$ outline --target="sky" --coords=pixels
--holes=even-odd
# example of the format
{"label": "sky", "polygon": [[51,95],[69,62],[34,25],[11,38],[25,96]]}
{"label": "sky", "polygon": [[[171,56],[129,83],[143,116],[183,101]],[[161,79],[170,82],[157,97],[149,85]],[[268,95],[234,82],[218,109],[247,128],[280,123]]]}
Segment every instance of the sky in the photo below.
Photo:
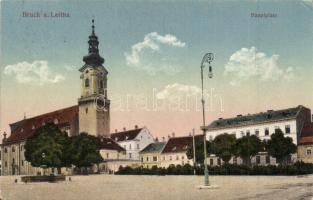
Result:
{"label": "sky", "polygon": [[[302,105],[313,109],[313,85],[311,79],[313,72],[313,4],[311,0],[294,1],[133,1],[1,1],[0,114],[0,133],[10,133],[8,124],[21,120],[24,116],[31,117],[77,104],[81,88],[79,69],[83,64],[82,58],[88,51],[87,41],[91,31],[91,18],[95,19],[96,33],[100,42],[99,48],[101,56],[105,58],[105,68],[109,71],[108,80],[108,93],[111,100],[111,133],[115,130],[131,129],[136,125],[145,126],[157,137],[166,136],[175,132],[176,136],[188,135],[194,128],[197,133],[202,122],[200,64],[205,53],[209,52],[214,53],[214,59],[211,63],[213,70],[213,79],[208,78],[208,63],[204,64],[204,84],[206,104],[206,124],[220,117],[225,118],[243,114],[265,111],[271,109],[281,109]],[[24,13],[38,13],[41,17],[26,17]]]}

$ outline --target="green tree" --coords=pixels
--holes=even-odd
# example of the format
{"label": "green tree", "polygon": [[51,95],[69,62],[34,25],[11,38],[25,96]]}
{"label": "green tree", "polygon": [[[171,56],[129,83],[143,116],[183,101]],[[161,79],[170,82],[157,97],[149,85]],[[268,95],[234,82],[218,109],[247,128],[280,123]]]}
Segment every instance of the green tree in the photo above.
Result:
{"label": "green tree", "polygon": [[248,166],[251,166],[251,158],[256,155],[263,149],[263,144],[259,138],[257,136],[253,135],[248,135],[250,136],[244,136],[236,140],[236,145],[235,143],[234,149],[235,155],[239,156],[243,159],[243,163]]}
{"label": "green tree", "polygon": [[25,148],[25,153],[24,153],[26,160],[30,162],[32,166],[37,167],[42,167],[42,166],[54,168],[59,168],[64,166],[63,157],[63,153],[65,149],[63,144],[68,138],[66,133],[61,131],[55,124],[50,123],[41,127],[36,130],[31,138],[26,141]]}
{"label": "green tree", "polygon": [[[195,152],[196,156],[195,157],[196,159],[196,163],[203,165],[204,161],[204,142],[201,140],[197,141],[196,140],[195,147]],[[187,149],[186,156],[187,154],[188,159],[193,159],[193,145],[189,145]],[[212,153],[212,142],[208,141],[206,141],[207,148],[207,152],[208,154]]]}
{"label": "green tree", "polygon": [[266,149],[270,156],[275,157],[278,163],[283,164],[287,164],[288,160],[288,156],[290,156],[290,154],[295,153],[297,148],[295,144],[293,142],[292,138],[288,137],[284,137],[284,135],[283,133],[279,128],[275,133],[271,135],[271,139],[267,141],[266,145]]}
{"label": "green tree", "polygon": [[213,143],[214,148],[213,150],[215,155],[219,157],[226,163],[228,163],[234,153],[234,147],[236,143],[236,139],[235,135],[230,135],[225,133],[217,136],[214,138]]}
{"label": "green tree", "polygon": [[72,162],[75,166],[81,170],[84,169],[86,173],[87,166],[88,167],[90,167],[94,165],[94,164],[98,164],[103,161],[103,159],[99,151],[99,142],[97,138],[96,137],[83,132],[78,135],[71,138],[71,148],[74,148],[74,150],[71,150],[72,154],[71,158]]}

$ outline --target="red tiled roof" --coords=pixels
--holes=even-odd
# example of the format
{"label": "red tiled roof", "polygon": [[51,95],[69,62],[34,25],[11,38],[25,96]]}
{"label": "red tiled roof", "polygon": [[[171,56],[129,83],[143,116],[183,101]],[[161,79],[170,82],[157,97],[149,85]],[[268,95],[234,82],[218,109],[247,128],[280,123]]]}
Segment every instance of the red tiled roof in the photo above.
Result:
{"label": "red tiled roof", "polygon": [[313,144],[313,136],[307,136],[305,137],[301,137],[299,143],[299,145],[302,145]]}
{"label": "red tiled roof", "polygon": [[100,139],[99,137],[100,147],[102,149],[117,150],[118,152],[125,151],[127,151],[123,148],[113,140],[110,138],[101,137]]}
{"label": "red tiled roof", "polygon": [[[170,153],[185,152],[187,149],[187,147],[192,145],[193,143],[193,137],[191,136],[187,136],[185,137],[178,137],[170,138],[166,144],[166,145],[163,150],[162,153]],[[195,137],[195,141],[203,140],[203,135],[196,135]]]}
{"label": "red tiled roof", "polygon": [[313,144],[313,123],[308,123],[304,125],[301,131],[300,140],[298,144],[300,145],[309,144]]}
{"label": "red tiled roof", "polygon": [[60,128],[69,125],[75,118],[75,116],[78,116],[78,105],[62,109],[48,113],[37,116],[19,121],[14,123],[10,124],[11,130],[11,135],[6,139],[4,143],[6,144],[8,143],[12,143],[25,140],[32,136],[35,129],[42,126],[45,123],[54,122],[55,119],[57,119],[57,124]]}
{"label": "red tiled roof", "polygon": [[115,133],[111,133],[111,134],[110,138],[118,142],[121,141],[127,140],[131,140],[135,139],[142,129],[143,128],[137,128],[139,129],[135,129],[121,132]]}
{"label": "red tiled roof", "polygon": [[301,131],[301,135],[299,136],[304,137],[309,136],[313,136],[313,123],[306,123],[303,127]]}

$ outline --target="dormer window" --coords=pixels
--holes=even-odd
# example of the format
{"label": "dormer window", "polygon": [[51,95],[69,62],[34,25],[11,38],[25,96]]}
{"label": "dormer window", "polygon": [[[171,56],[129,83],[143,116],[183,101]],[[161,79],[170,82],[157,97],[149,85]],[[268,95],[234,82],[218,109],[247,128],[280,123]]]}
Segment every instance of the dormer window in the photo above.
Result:
{"label": "dormer window", "polygon": [[34,124],[33,126],[32,124],[32,130],[36,129],[35,128]]}
{"label": "dormer window", "polygon": [[90,83],[89,84],[89,79],[87,79],[89,78],[85,79],[85,87],[89,87]]}
{"label": "dormer window", "polygon": [[88,74],[89,71],[87,69],[85,73]]}
{"label": "dormer window", "polygon": [[20,132],[23,132],[24,130],[25,129],[21,128]]}
{"label": "dormer window", "polygon": [[172,148],[172,151],[175,151],[176,150],[176,146]]}
{"label": "dormer window", "polygon": [[126,141],[128,138],[128,136],[126,136]]}
{"label": "dormer window", "polygon": [[116,136],[115,141],[118,141],[118,138]]}
{"label": "dormer window", "polygon": [[54,119],[54,124],[58,124],[58,119]]}

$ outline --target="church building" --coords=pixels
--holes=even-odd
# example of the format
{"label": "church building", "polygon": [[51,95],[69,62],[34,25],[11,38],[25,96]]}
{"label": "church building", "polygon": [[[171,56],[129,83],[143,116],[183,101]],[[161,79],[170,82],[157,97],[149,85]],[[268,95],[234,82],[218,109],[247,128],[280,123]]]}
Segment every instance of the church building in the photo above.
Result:
{"label": "church building", "polygon": [[[13,175],[36,174],[42,170],[39,168],[32,167],[30,163],[25,160],[24,153],[24,147],[26,140],[30,138],[36,129],[48,123],[54,123],[63,131],[67,132],[69,136],[77,135],[82,132],[85,132],[92,135],[110,140],[110,112],[110,101],[107,95],[107,79],[108,73],[107,69],[103,66],[104,60],[99,54],[99,42],[95,32],[94,20],[92,20],[92,31],[88,43],[88,54],[83,57],[84,65],[79,69],[81,82],[81,95],[78,100],[78,104],[67,108],[65,108],[30,118],[24,118],[23,120],[10,124],[11,133],[8,138],[5,132],[0,150],[1,154],[0,156],[2,163],[1,175]],[[124,151],[123,148],[114,148],[120,151]]]}

